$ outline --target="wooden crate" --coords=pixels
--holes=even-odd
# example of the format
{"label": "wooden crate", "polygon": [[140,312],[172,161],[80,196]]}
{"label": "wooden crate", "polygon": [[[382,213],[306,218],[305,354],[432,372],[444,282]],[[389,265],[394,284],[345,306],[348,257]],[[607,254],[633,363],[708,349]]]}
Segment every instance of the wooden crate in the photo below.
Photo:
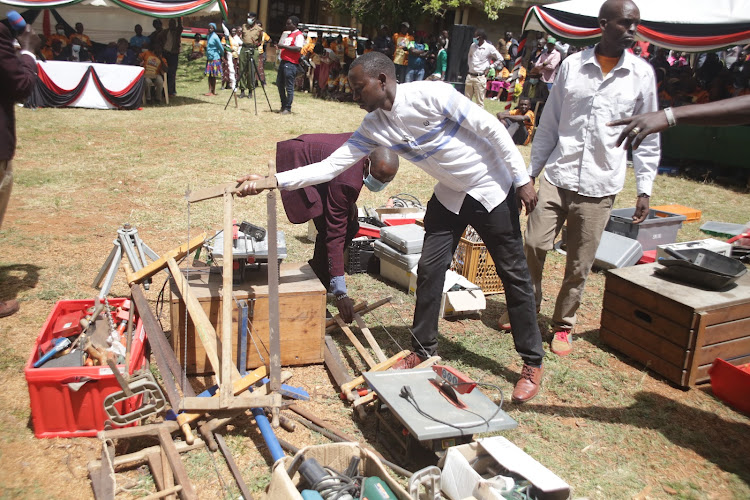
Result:
{"label": "wooden crate", "polygon": [[715,358],[722,358],[736,365],[750,362],[750,272],[741,278],[734,287],[720,291],[708,291],[669,280],[654,273],[658,264],[654,263],[613,270],[607,272],[600,335],[603,342],[634,359],[678,385],[685,388],[710,381],[708,371]]}
{"label": "wooden crate", "polygon": [[[308,264],[293,264],[283,263],[280,272],[279,299],[281,346],[281,364],[285,366],[323,363],[326,291]],[[232,316],[233,360],[237,360],[238,320],[237,300],[248,300],[248,314],[254,341],[248,335],[247,356],[247,369],[255,368],[264,364],[258,353],[267,361],[269,357],[269,331],[267,274],[264,265],[259,272],[245,271],[250,278],[243,283],[234,286],[233,296],[234,304]],[[197,274],[190,274],[190,290],[197,298],[220,337],[222,329],[221,313],[222,305],[222,274]],[[176,287],[171,285],[171,315],[172,333],[170,341],[179,361],[184,367],[185,307]],[[187,342],[187,372],[191,374],[208,374],[213,372],[200,340],[196,346],[193,322],[188,317]]]}

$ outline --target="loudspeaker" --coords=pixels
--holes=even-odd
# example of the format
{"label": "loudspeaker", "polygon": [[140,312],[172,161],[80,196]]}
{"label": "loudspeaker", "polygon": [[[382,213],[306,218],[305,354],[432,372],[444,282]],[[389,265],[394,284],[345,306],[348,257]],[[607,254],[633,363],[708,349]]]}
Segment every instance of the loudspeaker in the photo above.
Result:
{"label": "loudspeaker", "polygon": [[472,43],[475,27],[468,25],[452,25],[450,35],[450,41],[448,49],[448,56],[446,77],[446,81],[451,82],[464,83],[468,69],[468,51]]}

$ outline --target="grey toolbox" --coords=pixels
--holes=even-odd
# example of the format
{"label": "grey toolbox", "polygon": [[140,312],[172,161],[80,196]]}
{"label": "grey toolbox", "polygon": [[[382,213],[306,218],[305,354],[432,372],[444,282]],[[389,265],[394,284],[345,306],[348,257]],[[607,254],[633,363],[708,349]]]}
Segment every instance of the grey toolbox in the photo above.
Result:
{"label": "grey toolbox", "polygon": [[406,224],[381,228],[380,233],[380,238],[382,242],[404,254],[421,254],[425,231],[423,228],[415,224]]}
{"label": "grey toolbox", "polygon": [[678,231],[686,219],[685,215],[651,209],[645,220],[638,224],[634,224],[632,220],[636,207],[620,209],[613,209],[610,213],[610,219],[604,230],[637,240],[641,245],[643,251],[656,250],[657,246],[676,242]]}
{"label": "grey toolbox", "polygon": [[594,267],[600,269],[612,269],[633,266],[640,260],[643,255],[643,249],[641,244],[636,240],[604,230],[595,257]]}
{"label": "grey toolbox", "polygon": [[379,240],[374,241],[374,255],[382,260],[387,260],[400,268],[408,271],[418,264],[421,254],[419,253],[405,254],[385,244]]}

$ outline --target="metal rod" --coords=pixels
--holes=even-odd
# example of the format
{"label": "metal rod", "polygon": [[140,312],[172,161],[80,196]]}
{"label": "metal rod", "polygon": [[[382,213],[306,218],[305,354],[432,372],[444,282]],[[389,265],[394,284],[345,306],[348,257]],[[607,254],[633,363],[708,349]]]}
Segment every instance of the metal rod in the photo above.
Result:
{"label": "metal rod", "polygon": [[[277,392],[281,388],[280,331],[279,304],[279,271],[277,233],[277,215],[276,190],[269,190],[267,197],[268,231],[268,260],[267,264],[268,276],[269,317],[270,343],[270,391]],[[275,176],[275,165],[274,161],[269,161],[269,177]]]}

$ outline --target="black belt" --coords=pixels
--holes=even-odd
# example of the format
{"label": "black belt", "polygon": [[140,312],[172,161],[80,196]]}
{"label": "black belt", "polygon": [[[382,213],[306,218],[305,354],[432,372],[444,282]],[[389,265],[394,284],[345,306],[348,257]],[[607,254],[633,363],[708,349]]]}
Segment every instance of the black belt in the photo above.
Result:
{"label": "black belt", "polygon": [[468,74],[471,76],[476,76],[474,77],[482,76],[485,74],[483,73],[475,73],[469,72]]}

